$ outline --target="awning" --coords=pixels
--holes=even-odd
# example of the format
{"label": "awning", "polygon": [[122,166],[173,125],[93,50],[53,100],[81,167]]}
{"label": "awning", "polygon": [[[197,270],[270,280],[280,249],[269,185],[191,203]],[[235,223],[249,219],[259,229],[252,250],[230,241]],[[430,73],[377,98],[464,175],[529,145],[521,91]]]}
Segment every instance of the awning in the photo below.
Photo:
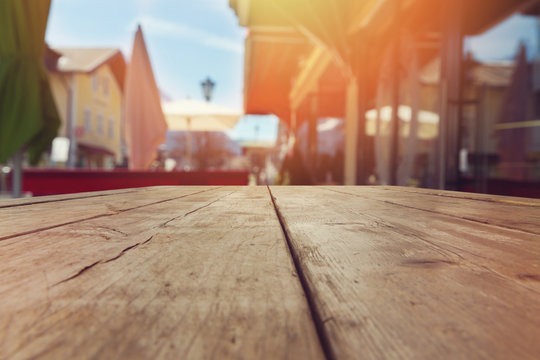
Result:
{"label": "awning", "polygon": [[[274,114],[286,122],[290,122],[291,108],[291,90],[294,82],[299,80],[299,72],[306,67],[309,55],[316,48],[324,48],[324,51],[332,53],[332,62],[341,59],[339,66],[349,62],[351,55],[348,43],[350,39],[349,33],[357,30],[351,25],[371,17],[385,0],[356,1],[342,0],[331,1],[323,0],[263,0],[259,1],[247,0],[231,0],[231,5],[237,12],[240,24],[249,28],[245,51],[244,100],[246,114]],[[298,101],[303,101],[307,94],[315,92],[319,95],[318,107],[323,115],[330,116],[342,116],[344,108],[344,82],[340,76],[337,80],[327,77],[321,81],[317,79],[310,82],[321,86],[308,87],[303,86],[294,109],[303,111]],[[335,73],[335,67],[328,71]]]}
{"label": "awning", "polygon": [[306,40],[294,31],[281,34],[271,33],[251,32],[246,40],[244,90],[244,99],[245,113],[262,115],[267,114],[274,114],[284,121],[288,121],[290,116],[290,109],[289,94],[293,77],[297,71],[299,58],[308,52],[311,46]]}
{"label": "awning", "polygon": [[253,30],[259,28],[271,29],[290,27],[295,29],[315,44],[323,45],[336,54],[347,64],[351,57],[349,42],[350,36],[371,21],[380,8],[391,1],[385,0],[365,0],[361,1],[353,0],[261,0],[231,0],[230,4],[235,10],[239,18],[240,25],[248,27]]}

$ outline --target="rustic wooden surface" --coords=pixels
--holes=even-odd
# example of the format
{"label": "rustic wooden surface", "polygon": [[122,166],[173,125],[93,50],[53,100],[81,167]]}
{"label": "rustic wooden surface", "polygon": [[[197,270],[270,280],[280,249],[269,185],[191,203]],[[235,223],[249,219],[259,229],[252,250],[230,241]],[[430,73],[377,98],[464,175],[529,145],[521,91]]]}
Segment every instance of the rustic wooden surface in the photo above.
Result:
{"label": "rustic wooden surface", "polygon": [[[411,197],[403,195],[405,189],[382,190],[378,188],[348,187],[311,188],[307,191],[295,188],[271,187],[272,192],[313,300],[333,357],[338,359],[419,358],[434,358],[537,359],[540,354],[540,286],[540,222],[528,223],[525,231],[491,225],[501,220],[482,222],[451,215],[455,210],[439,204],[443,196]],[[491,214],[499,214],[498,207],[507,205],[493,202],[486,209],[482,200],[461,199],[458,204],[467,212],[478,209],[475,217],[490,220]],[[512,225],[514,215],[539,219],[540,206],[521,207],[506,215]]]}
{"label": "rustic wooden surface", "polygon": [[155,187],[5,201],[0,202],[0,359],[118,358],[129,359],[190,358],[297,359],[507,358],[538,359],[540,354],[540,201],[535,200],[405,188],[379,187]]}

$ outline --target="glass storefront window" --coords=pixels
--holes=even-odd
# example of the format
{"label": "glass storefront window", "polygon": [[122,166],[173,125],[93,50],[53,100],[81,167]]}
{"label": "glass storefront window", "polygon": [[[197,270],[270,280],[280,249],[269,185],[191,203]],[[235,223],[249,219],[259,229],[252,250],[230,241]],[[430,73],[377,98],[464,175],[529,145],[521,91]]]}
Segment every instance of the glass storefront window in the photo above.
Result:
{"label": "glass storefront window", "polygon": [[[439,93],[440,58],[437,39],[428,44],[424,42],[421,48],[415,35],[404,29],[400,35],[399,56],[399,64],[396,63],[392,44],[388,44],[384,53],[377,82],[377,93],[375,99],[375,107],[366,111],[366,135],[374,138],[374,153],[375,167],[373,176],[376,183],[385,185],[393,183],[391,174],[393,165],[392,160],[394,110],[399,118],[398,130],[398,149],[395,179],[397,185],[425,187],[435,187],[436,165],[440,102]],[[395,105],[394,95],[395,67],[399,67],[398,89],[399,93],[398,106]]]}
{"label": "glass storefront window", "polygon": [[517,185],[540,181],[540,21],[539,14],[525,14],[519,13],[508,17],[482,34],[464,38],[464,68],[462,122],[461,135],[460,168],[462,179],[470,182],[475,191],[485,192],[492,182],[503,181]]}

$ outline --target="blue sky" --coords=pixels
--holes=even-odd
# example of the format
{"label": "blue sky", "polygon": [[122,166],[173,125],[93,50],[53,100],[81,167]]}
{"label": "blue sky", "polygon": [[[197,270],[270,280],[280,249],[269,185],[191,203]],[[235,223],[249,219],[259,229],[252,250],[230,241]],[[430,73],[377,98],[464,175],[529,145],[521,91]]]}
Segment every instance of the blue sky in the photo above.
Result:
{"label": "blue sky", "polygon": [[468,37],[465,41],[465,48],[471,50],[477,60],[486,61],[502,61],[514,59],[521,41],[527,46],[529,60],[539,54],[539,41],[538,20],[531,16],[525,16],[516,14],[506,19],[502,23],[480,35]]}
{"label": "blue sky", "polygon": [[[208,76],[216,82],[212,101],[219,105],[241,110],[243,95],[243,65],[245,29],[238,26],[237,19],[227,0],[53,0],[45,40],[53,47],[111,47],[120,48],[128,61],[137,24],[142,25],[144,35],[158,85],[163,93],[174,99],[190,98],[203,100],[200,82]],[[273,140],[277,131],[277,120],[273,117],[247,117],[240,121],[236,129],[231,132],[233,138],[252,139],[255,123],[260,125],[258,140]]]}

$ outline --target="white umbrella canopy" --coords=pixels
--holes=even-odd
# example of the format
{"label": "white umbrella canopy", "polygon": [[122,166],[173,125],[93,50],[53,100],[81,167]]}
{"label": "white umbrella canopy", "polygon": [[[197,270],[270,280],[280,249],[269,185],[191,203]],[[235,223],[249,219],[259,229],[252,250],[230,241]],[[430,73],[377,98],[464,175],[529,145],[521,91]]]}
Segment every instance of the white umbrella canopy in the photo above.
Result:
{"label": "white umbrella canopy", "polygon": [[235,110],[213,104],[209,102],[187,99],[182,100],[165,102],[162,103],[162,107],[168,126],[168,131],[225,131],[234,127],[243,114]]}

